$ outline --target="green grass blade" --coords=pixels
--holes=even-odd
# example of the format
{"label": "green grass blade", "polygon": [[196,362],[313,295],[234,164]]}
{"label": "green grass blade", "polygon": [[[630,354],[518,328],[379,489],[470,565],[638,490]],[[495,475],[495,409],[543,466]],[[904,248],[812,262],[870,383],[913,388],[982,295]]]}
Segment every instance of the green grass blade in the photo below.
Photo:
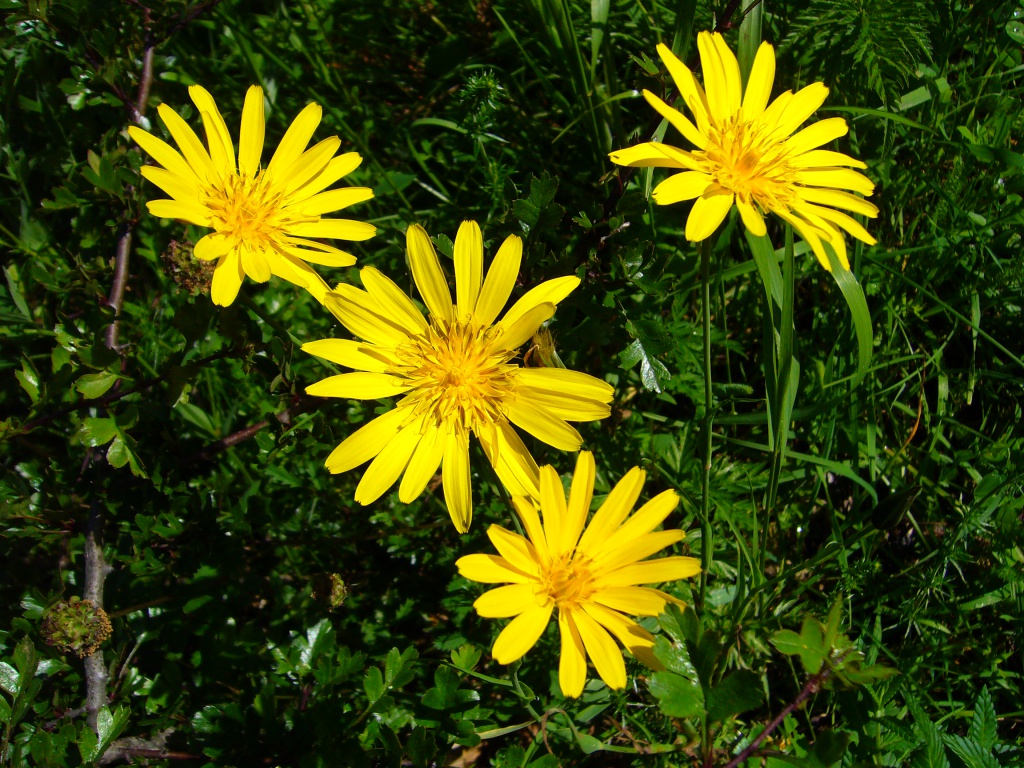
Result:
{"label": "green grass blade", "polygon": [[858,344],[858,364],[853,386],[857,386],[868,371],[871,359],[873,342],[872,322],[863,290],[852,273],[841,265],[832,250],[826,245],[832,268],[831,272],[850,309]]}

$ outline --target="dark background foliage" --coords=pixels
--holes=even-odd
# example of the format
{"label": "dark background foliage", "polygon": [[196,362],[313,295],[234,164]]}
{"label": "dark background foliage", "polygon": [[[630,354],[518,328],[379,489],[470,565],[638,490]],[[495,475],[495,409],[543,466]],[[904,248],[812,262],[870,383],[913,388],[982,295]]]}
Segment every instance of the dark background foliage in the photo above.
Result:
{"label": "dark background foliage", "polygon": [[[361,471],[330,477],[322,462],[333,447],[373,415],[374,403],[311,401],[302,391],[328,371],[298,345],[344,332],[311,297],[284,283],[247,284],[231,309],[213,308],[190,248],[202,233],[146,214],[140,155],[127,138],[148,48],[154,77],[144,119],[160,134],[155,105],[165,103],[196,123],[186,86],[199,82],[212,92],[234,131],[249,84],[266,89],[270,146],[309,100],[325,108],[318,139],[335,133],[366,160],[350,180],[377,193],[352,212],[378,225],[378,235],[353,252],[409,288],[403,231],[416,221],[436,236],[442,253],[464,218],[481,222],[489,254],[513,231],[526,239],[520,291],[542,279],[576,273],[584,283],[560,308],[550,330],[560,359],[617,386],[612,418],[581,429],[598,462],[598,497],[634,464],[648,469],[647,495],[675,487],[684,501],[667,523],[691,532],[680,553],[699,553],[700,443],[705,416],[697,251],[681,237],[686,205],[654,210],[646,194],[660,175],[613,168],[605,153],[664,131],[635,89],[673,92],[653,50],[663,40],[697,68],[693,35],[718,23],[735,47],[738,4],[522,2],[61,2],[3,0],[0,191],[4,281],[0,289],[0,515],[0,759],[15,765],[67,765],[129,759],[219,765],[685,765],[700,753],[723,765],[796,696],[810,675],[768,640],[841,602],[843,631],[866,658],[899,671],[895,677],[815,694],[766,741],[775,765],[1018,765],[1022,718],[1022,356],[1022,16],[1017,2],[768,2],[762,32],[780,54],[775,93],[823,79],[832,89],[821,116],[844,115],[852,128],[839,147],[867,161],[882,214],[870,227],[880,244],[854,252],[854,270],[867,296],[874,331],[872,367],[855,387],[856,346],[849,311],[831,278],[798,246],[794,329],[800,370],[787,453],[770,503],[775,452],[765,403],[766,299],[737,218],[728,220],[714,250],[714,457],[711,482],[715,560],[706,604],[660,624],[675,649],[688,648],[707,690],[735,692],[702,734],[678,690],[631,662],[631,688],[613,693],[593,680],[580,702],[562,700],[555,680],[558,645],[553,630],[511,671],[487,655],[499,625],[471,612],[479,588],[455,575],[458,556],[488,549],[486,526],[509,515],[488,474],[475,478],[475,526],[456,537],[436,487],[408,506],[391,494],[366,509],[351,501]],[[97,736],[84,720],[84,663],[42,639],[45,609],[82,593],[89,521],[102,535],[109,564],[104,603],[114,630],[97,657],[111,675]],[[106,347],[117,242],[133,233],[117,350]],[[572,458],[533,444],[536,457],[568,473]],[[356,268],[323,272],[329,281],[358,281]],[[348,589],[341,605],[330,604],[330,579]],[[690,602],[689,583],[668,587]]]}

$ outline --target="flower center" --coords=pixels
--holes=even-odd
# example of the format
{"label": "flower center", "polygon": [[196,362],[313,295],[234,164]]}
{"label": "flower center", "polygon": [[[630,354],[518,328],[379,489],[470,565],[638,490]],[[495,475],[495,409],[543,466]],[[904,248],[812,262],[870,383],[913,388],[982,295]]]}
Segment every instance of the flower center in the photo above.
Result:
{"label": "flower center", "polygon": [[590,560],[571,552],[554,560],[541,570],[539,587],[537,597],[542,603],[551,600],[559,607],[571,608],[590,598],[594,591]]}
{"label": "flower center", "polygon": [[790,208],[793,201],[794,169],[790,166],[785,144],[769,136],[764,125],[757,121],[743,121],[737,113],[723,124],[712,126],[709,132],[709,141],[705,150],[693,153],[717,184],[735,194],[745,203],[758,202],[764,210]]}
{"label": "flower center", "polygon": [[234,238],[238,246],[246,245],[261,250],[275,243],[283,223],[281,207],[282,195],[261,169],[255,176],[232,174],[213,183],[208,189],[208,207],[215,221],[214,228],[219,232]]}
{"label": "flower center", "polygon": [[425,413],[438,424],[443,423],[480,434],[482,429],[503,418],[503,404],[512,397],[516,381],[517,366],[506,364],[515,352],[494,350],[494,342],[498,332],[492,327],[482,327],[472,318],[467,321],[455,321],[450,326],[435,320],[424,335],[396,348],[400,363],[394,373],[412,381],[415,388],[406,398],[419,415]]}

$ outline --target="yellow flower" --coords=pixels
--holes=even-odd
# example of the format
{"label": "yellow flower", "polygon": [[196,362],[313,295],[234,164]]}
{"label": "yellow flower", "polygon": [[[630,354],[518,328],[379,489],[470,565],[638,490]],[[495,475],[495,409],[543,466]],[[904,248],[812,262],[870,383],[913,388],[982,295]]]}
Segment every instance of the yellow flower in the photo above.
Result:
{"label": "yellow flower", "polygon": [[362,157],[353,152],[334,157],[341,143],[336,135],[305,149],[320,121],[323,109],[315,103],[309,104],[292,123],[267,167],[261,167],[265,125],[263,90],[256,85],[249,88],[244,102],[237,160],[229,131],[210,93],[198,85],[188,91],[203,120],[207,147],[181,117],[164,103],[159,106],[159,116],[182,152],[138,127],[129,127],[130,136],[163,167],[143,166],[142,175],[172,197],[147,203],[147,207],[154,216],[178,219],[215,230],[195,243],[194,255],[201,260],[217,260],[211,291],[213,302],[226,307],[235,300],[244,275],[262,284],[273,275],[309,290],[322,304],[329,287],[307,263],[336,267],[351,266],[355,256],[308,238],[335,238],[360,241],[374,236],[374,225],[346,219],[320,219],[322,215],[374,197],[371,189],[358,187],[324,190],[359,166]]}
{"label": "yellow flower", "polygon": [[489,618],[515,617],[500,633],[491,650],[498,663],[509,664],[522,657],[539,639],[557,607],[561,646],[559,681],[564,696],[577,697],[582,693],[587,676],[586,659],[589,655],[599,675],[610,688],[620,689],[626,686],[625,664],[614,638],[649,667],[661,668],[651,651],[655,637],[625,615],[657,616],[668,602],[681,602],[660,590],[636,585],[676,580],[700,573],[699,559],[673,556],[652,560],[643,559],[684,538],[681,529],[654,531],[678,505],[678,495],[671,490],[660,493],[629,517],[643,486],[645,473],[635,466],[619,481],[584,530],[593,492],[596,469],[591,452],[580,452],[567,503],[560,478],[552,466],[541,467],[540,502],[543,524],[534,503],[523,497],[512,498],[528,539],[494,524],[487,532],[499,555],[473,554],[456,561],[460,574],[473,581],[504,585],[485,593],[473,603],[479,615]]}
{"label": "yellow flower", "polygon": [[757,237],[767,233],[762,213],[771,212],[790,224],[810,246],[826,271],[831,269],[822,241],[829,243],[846,269],[849,265],[842,229],[870,246],[877,242],[857,221],[837,208],[875,218],[878,208],[847,190],[870,196],[875,184],[852,168],[866,169],[866,164],[847,155],[817,148],[848,133],[844,118],[824,119],[793,134],[822,104],[829,91],[823,83],[813,83],[794,94],[788,90],[768,105],[775,72],[774,48],[768,43],[760,44],[745,91],[741,87],[739,64],[720,34],[703,32],[697,37],[705,88],[699,84],[689,69],[663,44],[656,48],[694,118],[695,123],[646,89],[643,97],[697,149],[689,151],[653,141],[610,153],[615,164],[634,167],[668,167],[682,170],[660,183],[652,193],[656,204],[667,204],[696,199],[686,223],[685,236],[690,241],[704,240],[718,228],[735,202],[746,228]]}
{"label": "yellow flower", "polygon": [[326,297],[326,306],[349,331],[365,341],[327,339],[304,344],[302,350],[357,371],[334,376],[307,387],[307,393],[315,396],[375,399],[404,394],[396,407],[353,433],[332,452],[325,464],[332,473],[344,472],[373,458],[356,489],[355,500],[364,505],[375,501],[405,472],[398,493],[403,504],[417,498],[441,463],[445,500],[457,531],[468,531],[472,517],[468,434],[475,433],[502,483],[515,495],[538,495],[538,467],[512,424],[559,450],[578,451],[583,438],[567,421],[590,421],[608,417],[613,390],[609,384],[586,374],[561,368],[522,368],[513,361],[516,353],[554,313],[556,305],[580,284],[574,275],[550,280],[529,291],[495,322],[510,296],[520,268],[523,242],[514,235],[503,241],[484,279],[482,233],[474,221],[462,223],[453,246],[457,302],[453,300],[433,246],[425,229],[415,224],[407,230],[408,258],[413,278],[430,314],[425,317],[399,287],[373,267],[360,272],[365,291],[342,283]]}

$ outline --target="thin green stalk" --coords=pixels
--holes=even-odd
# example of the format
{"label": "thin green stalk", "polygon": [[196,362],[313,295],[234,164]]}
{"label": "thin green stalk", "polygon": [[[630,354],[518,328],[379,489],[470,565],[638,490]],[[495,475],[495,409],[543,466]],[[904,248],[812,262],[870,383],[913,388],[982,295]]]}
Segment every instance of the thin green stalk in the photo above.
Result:
{"label": "thin green stalk", "polygon": [[705,602],[707,579],[712,561],[713,539],[710,515],[710,482],[712,447],[712,425],[713,417],[711,355],[711,280],[710,270],[711,250],[711,239],[706,239],[700,242],[701,267],[703,338],[704,405],[705,409],[703,431],[701,490],[701,521],[702,535],[701,558],[701,574],[699,588],[699,605],[703,607]]}

